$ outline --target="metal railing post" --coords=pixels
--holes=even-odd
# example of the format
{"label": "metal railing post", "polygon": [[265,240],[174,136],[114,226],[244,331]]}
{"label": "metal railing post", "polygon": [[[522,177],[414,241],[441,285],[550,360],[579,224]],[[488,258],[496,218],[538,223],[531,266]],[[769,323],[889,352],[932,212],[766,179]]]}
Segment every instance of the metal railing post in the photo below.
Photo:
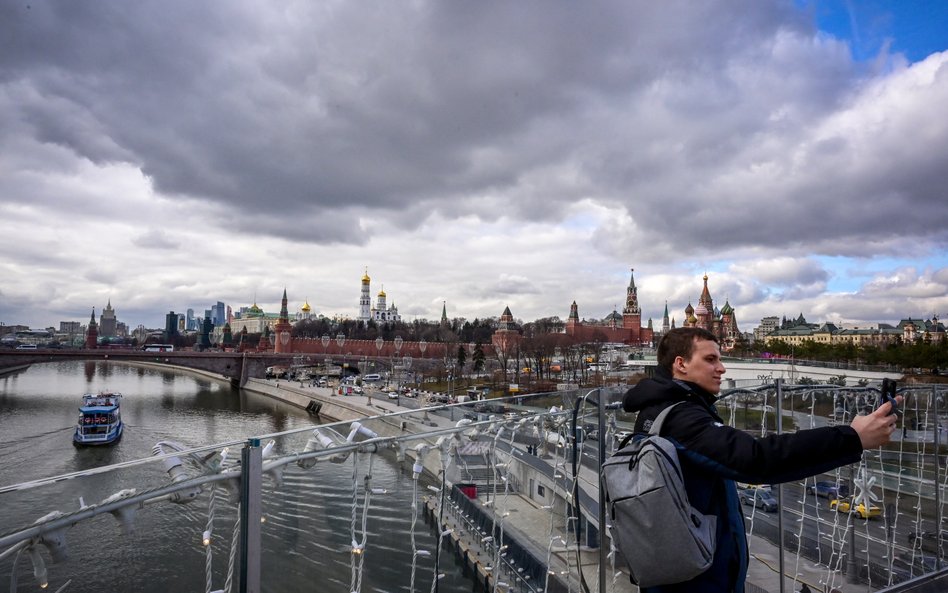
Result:
{"label": "metal railing post", "polygon": [[597,429],[599,438],[597,475],[599,476],[598,485],[599,501],[599,513],[598,517],[599,523],[599,593],[606,593],[606,567],[608,559],[608,553],[606,549],[606,543],[609,536],[606,525],[606,507],[604,491],[602,484],[602,469],[605,459],[605,416],[606,408],[603,391],[601,386],[598,390],[598,425]]}
{"label": "metal railing post", "polygon": [[259,593],[261,578],[261,527],[262,505],[261,495],[262,477],[262,451],[259,438],[250,438],[240,453],[242,466],[240,489],[240,593]]}
{"label": "metal railing post", "polygon": [[933,386],[932,390],[932,394],[934,410],[934,493],[935,515],[935,536],[937,565],[940,569],[943,557],[942,530],[942,521],[940,469],[940,439],[939,435],[941,426],[939,416],[938,395],[937,388]]}
{"label": "metal railing post", "polygon": [[[777,520],[778,542],[779,586],[780,593],[785,593],[785,565],[784,542],[784,528],[782,498],[783,484],[781,483],[777,485],[777,505],[778,513]],[[778,435],[782,434],[782,412],[783,378],[777,378],[775,382],[776,414],[776,430]],[[794,582],[796,579],[796,575],[794,575]]]}
{"label": "metal railing post", "polygon": [[[850,583],[856,584],[860,583],[856,558],[856,527],[852,510],[855,506],[855,498],[850,498],[850,513],[847,519],[847,527],[849,531],[849,550],[847,568],[847,576]],[[849,483],[855,487],[855,470],[854,465],[849,465]]]}

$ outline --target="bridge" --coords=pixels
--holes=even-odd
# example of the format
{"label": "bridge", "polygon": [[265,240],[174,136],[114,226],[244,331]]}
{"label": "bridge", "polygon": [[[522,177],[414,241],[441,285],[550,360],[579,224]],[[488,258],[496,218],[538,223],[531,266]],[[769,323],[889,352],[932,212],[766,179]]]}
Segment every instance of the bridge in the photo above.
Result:
{"label": "bridge", "polygon": [[145,352],[140,350],[90,349],[69,350],[65,349],[39,349],[26,351],[18,350],[0,350],[0,374],[12,370],[36,364],[53,363],[64,361],[107,361],[132,363],[136,362],[180,367],[213,373],[228,378],[234,386],[243,387],[249,378],[260,378],[265,376],[267,367],[282,364],[291,364],[296,355],[289,353],[283,354],[248,352],[201,352],[185,351],[163,352]]}

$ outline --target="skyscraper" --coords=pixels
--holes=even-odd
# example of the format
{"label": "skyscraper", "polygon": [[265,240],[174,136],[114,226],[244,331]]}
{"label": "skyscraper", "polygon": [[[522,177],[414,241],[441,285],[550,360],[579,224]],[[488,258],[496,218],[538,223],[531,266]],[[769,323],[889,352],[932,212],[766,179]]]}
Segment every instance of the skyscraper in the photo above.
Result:
{"label": "skyscraper", "polygon": [[110,299],[109,300],[107,306],[101,313],[98,328],[98,334],[102,337],[116,337],[116,324],[117,322],[115,312],[111,306]]}
{"label": "skyscraper", "polygon": [[212,308],[212,312],[211,319],[215,326],[219,326],[224,324],[227,320],[227,315],[225,309],[225,303],[218,301]]}

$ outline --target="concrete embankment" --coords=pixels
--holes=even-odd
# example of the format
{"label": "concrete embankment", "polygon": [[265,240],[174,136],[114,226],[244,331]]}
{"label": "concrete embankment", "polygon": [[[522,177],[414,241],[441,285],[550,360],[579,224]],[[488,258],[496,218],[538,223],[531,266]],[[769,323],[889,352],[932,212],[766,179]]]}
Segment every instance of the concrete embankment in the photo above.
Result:
{"label": "concrete embankment", "polygon": [[24,365],[10,367],[0,369],[0,376],[11,374],[24,370],[28,369],[31,365],[28,364]]}
{"label": "concrete embankment", "polygon": [[[242,389],[257,394],[267,396],[303,410],[309,409],[312,402],[320,403],[319,417],[325,421],[351,421],[379,414],[379,410],[357,400],[362,398],[348,397],[344,399],[333,395],[332,390],[326,388],[304,387],[297,387],[298,383],[287,381],[271,381],[262,379],[250,378]],[[222,375],[193,368],[174,366],[175,371],[214,380],[229,385],[230,379]],[[124,362],[123,364],[165,370],[170,366],[166,364],[157,365],[145,362]]]}

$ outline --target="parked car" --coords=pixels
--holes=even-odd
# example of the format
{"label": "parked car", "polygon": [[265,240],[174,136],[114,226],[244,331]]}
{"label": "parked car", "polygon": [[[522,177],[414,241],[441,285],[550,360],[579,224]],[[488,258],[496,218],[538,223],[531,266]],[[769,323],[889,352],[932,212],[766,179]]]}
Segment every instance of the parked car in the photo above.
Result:
{"label": "parked car", "polygon": [[848,496],[850,492],[848,484],[841,482],[819,481],[814,484],[810,484],[806,486],[807,493],[815,493],[816,496],[831,499],[844,498]]}
{"label": "parked car", "polygon": [[750,488],[739,491],[738,495],[741,503],[758,508],[766,512],[776,512],[778,508],[778,504],[776,498],[771,494],[769,490],[760,488]]}
{"label": "parked car", "polygon": [[769,484],[756,484],[737,482],[737,489],[760,489],[768,491],[772,491],[772,486]]}
{"label": "parked car", "polygon": [[882,509],[875,505],[869,505],[868,511],[864,503],[861,502],[854,507],[849,499],[835,499],[830,502],[830,508],[834,509],[838,512],[847,513],[847,512],[856,514],[863,519],[870,519],[882,515]]}
{"label": "parked car", "polygon": [[632,435],[632,432],[627,430],[615,432],[614,439],[617,446],[621,445],[624,440],[628,437]]}
{"label": "parked car", "polygon": [[939,545],[948,553],[948,530],[943,530],[936,534],[934,531],[912,532],[908,533],[908,540],[910,547],[934,553],[937,553]]}

